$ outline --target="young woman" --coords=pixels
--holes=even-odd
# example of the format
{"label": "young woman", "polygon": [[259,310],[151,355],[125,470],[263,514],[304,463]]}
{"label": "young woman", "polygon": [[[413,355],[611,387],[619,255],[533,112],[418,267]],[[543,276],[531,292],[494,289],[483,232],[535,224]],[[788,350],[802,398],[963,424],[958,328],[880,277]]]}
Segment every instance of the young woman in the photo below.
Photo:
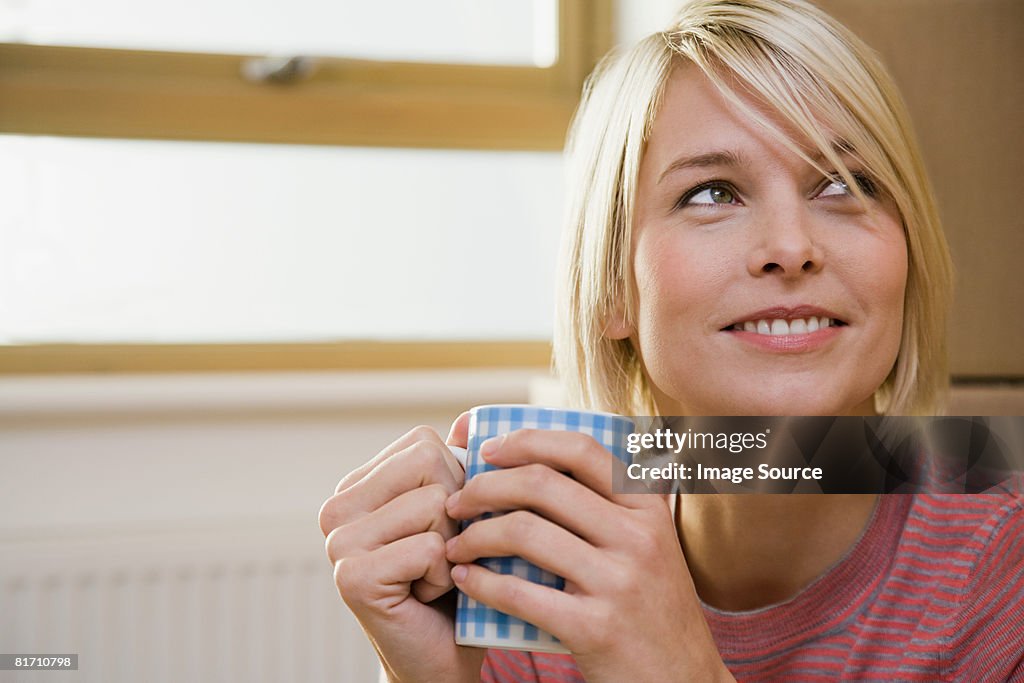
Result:
{"label": "young woman", "polygon": [[[628,414],[695,415],[814,415],[935,414],[946,383],[944,330],[952,270],[933,201],[902,105],[885,71],[860,40],[803,0],[696,0],[685,5],[673,27],[604,62],[590,79],[568,145],[572,188],[555,351],[558,371],[576,405]],[[490,461],[507,469],[479,476],[462,490],[463,474],[436,432],[418,427],[344,479],[319,515],[340,594],[362,623],[390,681],[606,681],[610,682],[819,679],[1024,681],[1024,500],[1020,495],[812,496],[716,495],[669,497],[615,494],[608,476],[610,455],[588,437],[574,433],[518,431],[485,446]],[[554,634],[573,652],[572,657],[456,647],[448,594],[452,587]],[[478,557],[520,555],[566,578],[564,593],[495,574],[473,563]],[[456,522],[496,510],[517,512],[477,522],[459,535]],[[448,443],[465,445],[466,415],[454,423]]]}

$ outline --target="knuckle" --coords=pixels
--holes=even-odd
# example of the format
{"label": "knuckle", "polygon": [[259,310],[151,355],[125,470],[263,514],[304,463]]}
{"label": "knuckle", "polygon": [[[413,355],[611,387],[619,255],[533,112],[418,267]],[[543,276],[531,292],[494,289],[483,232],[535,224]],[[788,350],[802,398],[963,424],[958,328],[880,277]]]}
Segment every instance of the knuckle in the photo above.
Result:
{"label": "knuckle", "polygon": [[438,467],[443,467],[447,469],[445,462],[445,458],[450,452],[443,443],[435,441],[420,442],[423,444],[422,448],[426,451],[425,458],[427,458],[431,466]]}
{"label": "knuckle", "polygon": [[332,530],[325,539],[325,547],[328,558],[332,563],[337,561],[351,554],[349,546],[351,545],[351,529],[349,525],[341,525]]}
{"label": "knuckle", "polygon": [[517,541],[523,541],[530,537],[531,533],[535,527],[535,518],[533,514],[523,510],[518,510],[506,514],[504,517],[505,533],[508,537]]}
{"label": "knuckle", "polygon": [[532,464],[521,468],[526,481],[525,482],[528,491],[543,498],[549,492],[554,483],[553,476],[561,476],[556,474],[551,468],[540,464]]}
{"label": "knuckle", "polygon": [[412,429],[407,433],[407,437],[411,439],[415,442],[434,441],[440,440],[440,437],[437,431],[432,427],[425,425],[418,425]]}
{"label": "knuckle", "polygon": [[418,440],[404,452],[404,457],[410,461],[408,464],[415,467],[428,469],[432,468],[442,461],[442,446],[435,441],[429,440]]}
{"label": "knuckle", "polygon": [[510,449],[514,451],[528,451],[533,450],[536,446],[538,439],[544,440],[545,436],[544,432],[549,430],[542,430],[530,428],[519,428],[511,431],[505,434],[501,447],[503,449]]}
{"label": "knuckle", "polygon": [[443,483],[448,490],[449,494],[455,490],[455,481],[446,460],[450,453],[445,445],[438,441],[419,441],[407,450],[403,456],[407,460],[403,461],[403,466],[415,470],[421,477],[421,481]]}
{"label": "knuckle", "polygon": [[524,589],[525,585],[523,581],[510,578],[498,584],[496,588],[497,598],[497,602],[502,606],[520,606],[524,604],[526,596]]}
{"label": "knuckle", "polygon": [[579,460],[583,461],[591,459],[606,452],[604,448],[592,436],[585,434],[580,434],[574,443],[574,449],[572,455]]}
{"label": "knuckle", "polygon": [[613,645],[614,639],[613,635],[616,631],[617,625],[615,611],[604,602],[590,607],[587,612],[587,618],[582,621],[581,636],[585,641],[585,649],[592,650],[603,650]]}
{"label": "knuckle", "polygon": [[335,495],[345,490],[357,481],[359,477],[356,471],[353,471],[343,477],[336,486]]}
{"label": "knuckle", "polygon": [[348,603],[357,601],[362,592],[364,581],[357,558],[342,558],[335,562],[334,569],[334,581],[341,597]]}
{"label": "knuckle", "polygon": [[659,539],[657,533],[648,527],[640,526],[632,532],[632,545],[635,555],[644,558],[650,558],[659,556],[663,550],[659,546]]}
{"label": "knuckle", "polygon": [[332,531],[343,523],[344,517],[343,506],[341,502],[340,494],[335,494],[326,500],[322,505],[319,512],[318,519],[321,530],[325,537],[329,535]]}
{"label": "knuckle", "polygon": [[321,507],[319,518],[321,530],[327,535],[336,528],[351,521],[357,509],[351,490],[345,490],[330,497]]}
{"label": "knuckle", "polygon": [[513,444],[523,440],[528,440],[534,430],[527,428],[517,428],[504,434],[504,437],[501,442],[503,447],[507,446],[509,444]]}
{"label": "knuckle", "polygon": [[605,581],[611,593],[615,595],[622,595],[627,596],[635,595],[634,590],[636,588],[633,574],[628,568],[616,563],[610,563],[605,569]]}
{"label": "knuckle", "polygon": [[320,529],[325,537],[329,534],[334,527],[332,524],[333,520],[331,503],[334,497],[327,499],[321,506],[318,515],[318,521]]}
{"label": "knuckle", "polygon": [[441,511],[445,510],[445,502],[450,494],[446,488],[440,484],[430,484],[422,487],[423,494],[426,498],[427,504],[431,512]]}
{"label": "knuckle", "polygon": [[436,531],[426,532],[423,543],[424,545],[423,551],[426,557],[431,561],[446,560],[446,541],[442,534]]}

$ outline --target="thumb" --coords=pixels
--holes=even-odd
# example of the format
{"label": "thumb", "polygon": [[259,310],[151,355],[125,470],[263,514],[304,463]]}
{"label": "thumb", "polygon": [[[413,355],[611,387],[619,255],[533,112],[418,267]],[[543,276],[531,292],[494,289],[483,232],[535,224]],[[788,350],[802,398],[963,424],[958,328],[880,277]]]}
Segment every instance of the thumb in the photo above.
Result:
{"label": "thumb", "polygon": [[462,455],[458,457],[453,453],[445,458],[459,486],[463,484],[465,477],[465,452],[468,442],[468,435],[470,415],[468,411],[461,414],[453,423],[446,441],[446,445],[462,449]]}
{"label": "thumb", "polygon": [[466,411],[461,414],[453,423],[446,441],[447,445],[466,448],[468,443],[468,435],[470,416],[470,412]]}

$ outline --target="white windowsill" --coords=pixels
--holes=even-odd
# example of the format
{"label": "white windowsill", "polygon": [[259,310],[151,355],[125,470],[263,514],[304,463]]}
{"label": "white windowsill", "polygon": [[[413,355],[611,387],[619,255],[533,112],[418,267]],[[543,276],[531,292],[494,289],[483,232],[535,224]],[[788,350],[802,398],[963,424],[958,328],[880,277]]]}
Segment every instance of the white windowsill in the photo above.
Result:
{"label": "white windowsill", "polygon": [[406,410],[410,408],[507,402],[523,403],[529,400],[531,384],[544,377],[531,369],[475,369],[469,370],[219,373],[191,373],[128,375],[68,375],[0,378],[0,419],[35,418],[105,414],[171,414],[175,413],[317,411],[362,412],[370,410]]}

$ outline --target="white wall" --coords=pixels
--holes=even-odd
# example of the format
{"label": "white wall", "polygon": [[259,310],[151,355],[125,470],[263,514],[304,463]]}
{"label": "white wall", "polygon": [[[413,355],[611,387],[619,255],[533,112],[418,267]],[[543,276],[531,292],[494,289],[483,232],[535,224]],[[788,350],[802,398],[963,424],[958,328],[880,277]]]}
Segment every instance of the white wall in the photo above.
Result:
{"label": "white wall", "polygon": [[163,525],[193,520],[250,521],[255,518],[305,521],[316,531],[316,512],[342,476],[413,426],[427,423],[446,433],[451,420],[462,411],[478,403],[526,401],[531,372],[519,370],[468,371],[280,373],[0,378],[0,534],[61,532],[81,528]]}
{"label": "white wall", "polygon": [[[377,665],[372,650],[336,593],[317,514],[341,477],[413,426],[427,423],[445,434],[452,419],[475,403],[526,402],[533,373],[519,370],[225,374],[0,378],[0,644],[4,652],[79,653],[80,673],[40,674],[32,680],[130,682],[141,680],[200,681],[372,680]],[[191,634],[208,624],[226,652],[213,652]]]}
{"label": "white wall", "polygon": [[615,34],[616,42],[620,45],[629,45],[641,39],[650,33],[662,30],[668,25],[674,14],[681,4],[681,0],[617,0],[615,8]]}

